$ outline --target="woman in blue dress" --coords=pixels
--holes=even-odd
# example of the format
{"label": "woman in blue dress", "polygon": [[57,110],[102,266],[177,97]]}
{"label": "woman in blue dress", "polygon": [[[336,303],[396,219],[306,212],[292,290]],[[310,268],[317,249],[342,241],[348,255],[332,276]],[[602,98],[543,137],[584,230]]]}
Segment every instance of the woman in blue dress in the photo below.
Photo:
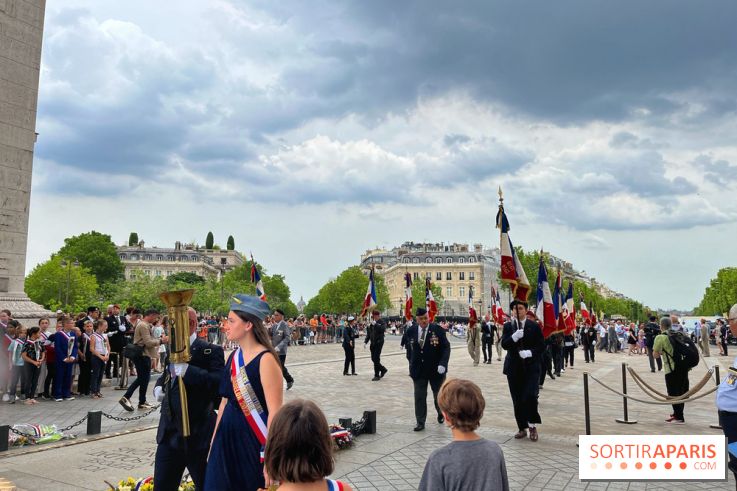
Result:
{"label": "woman in blue dress", "polygon": [[230,490],[255,491],[271,484],[263,465],[263,450],[271,420],[281,406],[283,393],[281,367],[262,320],[271,313],[268,304],[257,297],[239,294],[232,298],[225,330],[227,339],[236,343],[237,347],[227,360],[220,386],[221,402],[208,460],[204,490],[212,491],[226,491]]}

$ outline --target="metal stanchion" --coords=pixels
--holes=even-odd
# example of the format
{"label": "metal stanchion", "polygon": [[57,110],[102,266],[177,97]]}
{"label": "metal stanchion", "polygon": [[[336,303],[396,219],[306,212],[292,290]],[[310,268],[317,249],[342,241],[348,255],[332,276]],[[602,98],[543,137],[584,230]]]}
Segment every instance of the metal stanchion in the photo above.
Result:
{"label": "metal stanchion", "polygon": [[101,426],[102,412],[99,410],[95,411],[89,411],[87,419],[87,435],[96,435],[101,433]]}
{"label": "metal stanchion", "polygon": [[[628,417],[628,411],[627,398],[623,396],[623,418],[619,418],[615,419],[616,422],[624,424],[635,424],[638,422],[635,420],[630,420]],[[627,369],[627,364],[623,362],[621,367],[622,369],[622,393],[626,395],[627,393],[626,379]]]}
{"label": "metal stanchion", "polygon": [[588,372],[584,372],[583,375],[584,393],[585,427],[585,435],[591,435],[590,414],[589,388],[589,376]]}
{"label": "metal stanchion", "polygon": [[0,451],[7,451],[9,447],[9,429],[10,429],[9,425],[0,425]]}
{"label": "metal stanchion", "polygon": [[[715,377],[715,382],[717,386],[719,386],[721,382],[720,377],[720,369],[719,365],[715,365],[714,367]],[[722,429],[722,427],[717,420],[717,424],[711,424],[709,427],[713,429]]]}
{"label": "metal stanchion", "polygon": [[352,418],[339,418],[339,424],[342,428],[346,429],[350,429],[352,426]]}
{"label": "metal stanchion", "polygon": [[128,360],[121,351],[118,355],[118,362],[119,364],[118,369],[119,377],[119,381],[118,385],[113,390],[127,390],[128,366]]}

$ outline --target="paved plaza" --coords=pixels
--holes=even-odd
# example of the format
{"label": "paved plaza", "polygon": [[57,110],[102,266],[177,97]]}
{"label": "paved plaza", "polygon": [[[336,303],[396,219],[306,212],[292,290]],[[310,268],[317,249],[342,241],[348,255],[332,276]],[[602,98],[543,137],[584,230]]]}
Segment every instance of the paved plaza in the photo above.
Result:
{"label": "paved plaza", "polygon": [[[366,409],[377,410],[378,432],[374,435],[360,435],[351,449],[338,452],[334,476],[350,483],[358,490],[416,489],[429,453],[450,441],[450,430],[434,422],[430,408],[427,429],[419,434],[412,431],[414,424],[412,387],[404,354],[399,348],[399,338],[388,337],[382,361],[390,370],[380,382],[371,382],[372,372],[367,350],[357,349],[357,377],[342,377],[342,350],[337,344],[290,348],[287,364],[296,380],[295,387],[286,394],[287,400],[299,397],[315,400],[333,423],[342,417],[359,418]],[[582,375],[585,369],[615,387],[621,386],[621,362],[629,362],[652,386],[664,388],[662,373],[650,373],[646,357],[597,352],[597,363],[588,365],[577,359],[575,368],[567,370],[560,379],[546,381],[540,396],[542,422],[539,442],[511,438],[516,429],[505,377],[501,373],[502,363],[494,359],[492,364],[473,367],[462,340],[452,339],[453,347],[449,368],[450,376],[474,380],[483,390],[487,404],[480,434],[499,443],[504,449],[511,489],[735,489],[732,475],[729,482],[680,484],[662,483],[580,482],[577,478],[577,436],[584,431],[583,388]],[[86,441],[84,423],[72,431],[81,436],[75,441],[11,450],[0,457],[0,476],[11,480],[22,489],[78,489],[101,490],[105,488],[104,480],[114,481],[130,475],[139,477],[152,474],[157,412],[138,421],[124,422],[102,419],[103,436]],[[717,419],[713,394],[688,404],[685,412],[686,426],[666,426],[662,421],[670,412],[670,407],[631,402],[629,418],[639,421],[634,425],[619,425],[614,420],[622,415],[622,399],[591,383],[592,434],[722,434],[708,427]],[[117,403],[120,392],[107,387],[104,400],[85,399],[64,403],[45,402],[34,407],[2,404],[2,423],[51,423],[64,426],[79,420],[89,409],[99,409],[112,415],[130,417]],[[720,363],[723,370],[729,363],[728,357],[707,358],[709,364]],[[705,373],[703,363],[692,372],[692,384]],[[646,398],[631,382],[630,392]]]}

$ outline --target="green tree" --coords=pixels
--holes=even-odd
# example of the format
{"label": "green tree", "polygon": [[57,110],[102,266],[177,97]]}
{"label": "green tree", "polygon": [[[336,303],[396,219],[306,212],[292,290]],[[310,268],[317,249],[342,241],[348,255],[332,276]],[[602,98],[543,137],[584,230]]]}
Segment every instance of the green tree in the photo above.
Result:
{"label": "green tree", "polygon": [[205,243],[205,249],[209,250],[213,249],[214,241],[214,237],[212,232],[210,230],[207,235]]}
{"label": "green tree", "polygon": [[[305,313],[311,315],[318,313],[350,313],[355,314],[360,313],[367,291],[369,280],[367,275],[362,272],[360,267],[354,265],[340,273],[336,279],[328,281],[319,291],[317,295],[310,300],[305,308]],[[375,280],[377,299],[377,308],[382,311],[387,310],[391,305],[387,288],[383,278],[377,274]]]}
{"label": "green tree", "polygon": [[156,308],[163,312],[165,306],[159,298],[160,293],[170,290],[177,289],[171,287],[164,278],[157,276],[151,277],[139,270],[131,272],[131,276],[128,280],[116,282],[107,289],[108,296],[105,302],[118,304],[122,306],[134,306],[142,310],[152,308]]}
{"label": "green tree", "polygon": [[178,272],[167,277],[167,283],[172,284],[180,283],[191,284],[201,284],[205,283],[205,279],[195,273],[189,272]]}
{"label": "green tree", "polygon": [[699,305],[695,310],[695,314],[704,316],[721,315],[728,311],[737,300],[737,268],[733,267],[727,267],[719,270],[715,278],[712,279],[706,289]]}
{"label": "green tree", "polygon": [[[413,280],[412,289],[413,310],[419,307],[425,308],[426,304],[426,285],[423,279]],[[442,311],[443,299],[441,289],[438,285],[431,283],[431,289],[438,308],[438,316]],[[463,313],[457,313],[457,315],[463,315]]]}
{"label": "green tree", "polygon": [[236,248],[235,247],[234,239],[232,235],[230,235],[227,240],[227,246],[226,246],[228,251],[232,251]]}
{"label": "green tree", "polygon": [[130,246],[134,246],[138,244],[139,242],[138,234],[135,232],[131,232],[129,236],[128,245]]}
{"label": "green tree", "polygon": [[89,269],[95,276],[98,284],[115,281],[123,277],[124,267],[117,253],[117,249],[110,236],[94,231],[65,239],[65,244],[56,254],[61,258],[79,261],[84,267]]}
{"label": "green tree", "polygon": [[[25,291],[31,300],[51,310],[55,310],[61,308],[69,312],[77,312],[85,309],[90,305],[95,305],[98,301],[97,295],[98,285],[95,277],[88,268],[81,266],[74,266],[72,262],[67,262],[65,267],[61,265],[62,259],[58,254],[45,262],[36,266],[25,280]],[[68,295],[69,305],[65,304]]]}

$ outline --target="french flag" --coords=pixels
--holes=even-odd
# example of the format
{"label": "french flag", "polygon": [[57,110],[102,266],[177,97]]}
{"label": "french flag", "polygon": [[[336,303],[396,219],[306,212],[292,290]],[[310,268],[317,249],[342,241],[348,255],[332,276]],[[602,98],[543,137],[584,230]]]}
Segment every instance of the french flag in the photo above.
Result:
{"label": "french flag", "polygon": [[561,274],[558,268],[553,296],[553,300],[555,309],[555,315],[557,326],[557,332],[565,331],[566,327],[565,323],[567,315],[567,309],[565,303],[565,299],[563,296],[563,290]]}
{"label": "french flag", "polygon": [[405,295],[404,316],[407,321],[411,321],[412,319],[413,300],[412,293],[412,279],[411,275],[408,271],[405,275]]}
{"label": "french flag", "polygon": [[500,295],[499,291],[497,289],[496,294],[495,305],[496,307],[498,323],[503,324],[505,316],[501,302]]}
{"label": "french flag", "polygon": [[514,298],[521,299],[526,301],[529,295],[530,287],[529,282],[515,251],[508,232],[510,228],[508,220],[502,203],[500,203],[495,225],[501,230],[500,239],[501,261],[501,279],[509,283],[511,287]]}
{"label": "french flag", "polygon": [[569,280],[568,288],[564,304],[565,325],[566,326],[565,333],[567,335],[571,334],[576,328],[575,313],[575,307],[573,297],[573,283]]}
{"label": "french flag", "polygon": [[584,321],[587,325],[591,325],[592,320],[586,304],[584,303],[583,296],[581,296],[580,303],[581,316]]}
{"label": "french flag", "polygon": [[267,297],[266,297],[262,281],[254,260],[251,254],[251,261],[252,263],[250,277],[251,275],[251,282],[256,285],[256,294],[261,300],[266,301]]}
{"label": "french flag", "polygon": [[539,265],[537,292],[537,300],[536,315],[543,327],[543,334],[545,339],[555,332],[557,328],[555,314],[555,309],[547,278],[547,272],[543,260],[543,256],[541,253]]}
{"label": "french flag", "polygon": [[469,321],[473,320],[476,321],[478,320],[478,316],[473,306],[473,286],[471,285],[470,284],[469,289],[468,305],[469,307]]}
{"label": "french flag", "polygon": [[437,314],[438,308],[431,289],[431,283],[429,277],[426,280],[426,307],[430,321],[433,322]]}
{"label": "french flag", "polygon": [[366,297],[365,297],[361,314],[361,317],[365,315],[373,307],[377,304],[376,290],[375,286],[374,277],[374,270],[372,266],[369,275],[369,283],[367,289]]}

